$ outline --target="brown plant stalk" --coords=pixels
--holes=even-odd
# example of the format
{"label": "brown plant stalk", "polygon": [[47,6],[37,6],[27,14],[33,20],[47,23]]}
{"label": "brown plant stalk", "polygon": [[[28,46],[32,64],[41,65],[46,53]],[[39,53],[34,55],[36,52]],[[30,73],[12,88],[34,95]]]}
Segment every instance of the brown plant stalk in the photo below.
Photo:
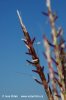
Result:
{"label": "brown plant stalk", "polygon": [[20,23],[22,29],[25,37],[25,40],[24,41],[28,49],[28,53],[27,54],[32,56],[32,61],[27,60],[27,62],[31,64],[36,67],[36,68],[37,69],[32,71],[35,72],[40,76],[41,82],[39,82],[36,78],[35,80],[39,83],[43,82],[42,83],[42,84],[46,92],[47,96],[49,100],[54,100],[51,89],[50,88],[48,85],[47,81],[43,72],[43,67],[41,67],[39,58],[38,57],[33,46],[34,40],[35,39],[31,40],[31,39],[28,32],[27,31],[23,23],[20,15],[18,10],[17,9],[17,13]]}

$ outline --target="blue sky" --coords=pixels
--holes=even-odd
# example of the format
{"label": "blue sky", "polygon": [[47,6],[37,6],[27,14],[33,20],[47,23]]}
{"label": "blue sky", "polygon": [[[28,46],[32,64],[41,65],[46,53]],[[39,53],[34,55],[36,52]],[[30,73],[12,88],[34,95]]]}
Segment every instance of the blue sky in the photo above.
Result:
{"label": "blue sky", "polygon": [[[51,33],[49,24],[46,22],[48,22],[46,17],[41,14],[42,11],[47,11],[46,5],[45,4],[45,0],[0,0],[0,100],[2,99],[3,100],[1,97],[2,94],[10,94],[27,95],[43,95],[45,99],[46,100],[47,100],[47,98],[42,86],[38,85],[33,79],[30,75],[35,76],[39,78],[36,74],[32,73],[31,70],[35,68],[27,64],[26,61],[26,59],[30,59],[30,57],[26,56],[25,53],[27,50],[23,42],[22,40],[21,42],[21,38],[24,37],[22,32],[21,29],[18,18],[16,13],[17,9],[19,10],[23,19],[23,23],[24,22],[27,29],[30,34],[31,37],[36,37],[36,41],[41,41],[42,43],[42,36],[44,32],[49,39],[50,39],[50,33]],[[66,1],[64,0],[50,0],[52,1],[52,5],[53,11],[57,11],[56,12],[59,17],[59,18],[56,23],[58,27],[61,26],[63,27],[64,33],[64,37],[66,37]],[[42,54],[43,50],[43,49],[42,45],[44,44],[37,46],[35,43],[35,46],[37,53],[41,60],[41,65],[43,65],[47,66],[47,63]],[[24,75],[20,73],[25,73],[28,75]],[[21,100],[19,97],[18,100]],[[46,74],[46,70],[45,68],[45,72]],[[37,99],[40,100],[42,99]],[[40,49],[41,47],[41,51]],[[21,74],[18,74],[19,73]]]}

